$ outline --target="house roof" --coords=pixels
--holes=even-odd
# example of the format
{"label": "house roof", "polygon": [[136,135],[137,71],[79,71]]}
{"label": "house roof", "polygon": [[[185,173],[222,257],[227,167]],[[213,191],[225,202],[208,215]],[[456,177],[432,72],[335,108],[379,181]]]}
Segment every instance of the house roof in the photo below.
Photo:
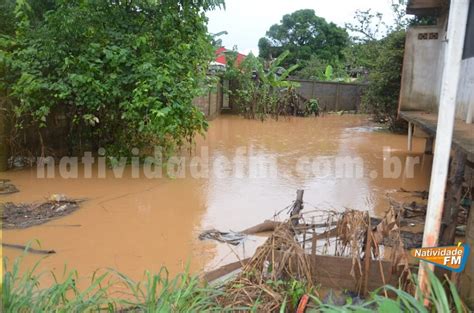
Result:
{"label": "house roof", "polygon": [[[233,51],[231,50],[229,50],[224,47],[220,47],[215,51],[216,57],[215,62],[220,64],[225,65],[227,64],[226,55],[225,57],[225,52],[229,51]],[[236,61],[238,66],[244,59],[245,59],[246,55],[239,53],[238,53]]]}

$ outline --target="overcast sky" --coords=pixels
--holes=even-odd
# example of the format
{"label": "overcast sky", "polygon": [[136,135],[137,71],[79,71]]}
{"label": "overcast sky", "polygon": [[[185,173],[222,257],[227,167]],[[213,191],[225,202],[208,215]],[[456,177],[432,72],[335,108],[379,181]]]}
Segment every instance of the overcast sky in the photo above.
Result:
{"label": "overcast sky", "polygon": [[221,37],[225,46],[230,49],[236,44],[240,52],[247,54],[251,51],[258,55],[258,40],[265,35],[270,26],[280,21],[283,15],[293,12],[300,9],[314,9],[317,15],[340,26],[344,26],[344,22],[352,22],[354,13],[357,9],[364,10],[371,9],[383,13],[385,22],[389,23],[392,21],[391,4],[392,0],[226,0],[226,9],[213,11],[208,13],[209,21],[208,27],[210,33],[216,33],[226,30],[228,34]]}

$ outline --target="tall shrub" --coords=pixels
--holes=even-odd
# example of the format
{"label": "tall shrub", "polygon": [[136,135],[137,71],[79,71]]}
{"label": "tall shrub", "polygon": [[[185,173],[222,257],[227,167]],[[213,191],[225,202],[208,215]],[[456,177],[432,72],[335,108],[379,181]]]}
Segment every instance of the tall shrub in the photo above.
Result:
{"label": "tall shrub", "polygon": [[9,34],[6,29],[0,29],[0,62],[8,68],[9,75],[5,76],[4,86],[15,100],[16,128],[34,128],[40,138],[43,130],[49,127],[53,113],[59,112],[65,116],[68,127],[67,140],[71,151],[77,151],[84,147],[108,147],[118,151],[127,151],[133,146],[159,144],[169,148],[180,146],[206,128],[205,116],[190,103],[199,91],[199,84],[205,77],[207,66],[213,55],[213,51],[207,31],[206,11],[222,5],[224,0],[165,0],[161,1],[139,0],[118,1],[114,0],[18,0],[15,9],[15,34]]}
{"label": "tall shrub", "polygon": [[388,121],[392,128],[394,127],[397,115],[398,102],[401,84],[401,78],[405,41],[405,30],[399,30],[391,33],[386,37],[377,43],[378,53],[369,75],[369,81],[368,86],[362,100],[366,110],[374,114],[378,120]]}

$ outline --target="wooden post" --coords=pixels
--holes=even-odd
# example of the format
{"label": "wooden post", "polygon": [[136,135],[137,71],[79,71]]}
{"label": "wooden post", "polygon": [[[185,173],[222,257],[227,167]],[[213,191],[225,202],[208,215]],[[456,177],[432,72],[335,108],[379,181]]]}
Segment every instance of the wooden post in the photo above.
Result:
{"label": "wooden post", "polygon": [[407,147],[410,152],[412,151],[412,147],[413,133],[413,125],[410,121],[408,124],[408,147]]}
{"label": "wooden post", "polygon": [[316,254],[317,244],[317,235],[315,231],[314,230],[312,237],[311,256],[312,254],[313,258]]}
{"label": "wooden post", "polygon": [[461,151],[458,148],[451,163],[451,170],[448,190],[447,192],[443,215],[443,223],[446,227],[443,232],[441,239],[441,244],[446,245],[453,244],[454,242],[460,203],[462,195],[462,185],[464,178],[464,172],[466,159],[466,155]]}
{"label": "wooden post", "polygon": [[363,270],[362,294],[367,297],[368,291],[368,280],[370,268],[371,256],[371,245],[372,240],[371,231],[371,224],[370,215],[369,213],[367,214],[368,220],[368,225],[366,235],[366,242],[364,254],[364,272]]}
{"label": "wooden post", "polygon": [[297,190],[297,196],[291,212],[291,216],[290,218],[293,225],[293,226],[297,226],[299,222],[299,214],[303,209],[303,200],[304,190]]}
{"label": "wooden post", "polygon": [[425,154],[433,155],[433,149],[434,137],[430,137],[432,136],[426,138],[425,149]]}
{"label": "wooden post", "polygon": [[213,89],[209,88],[208,95],[208,99],[207,103],[208,109],[208,114],[207,118],[209,119],[211,116],[211,110],[212,94],[212,90]]}
{"label": "wooden post", "polygon": [[8,127],[7,124],[7,117],[6,119],[7,112],[6,97],[2,97],[0,100],[0,172],[8,170],[9,148],[7,138]]}
{"label": "wooden post", "polygon": [[336,83],[336,87],[335,100],[335,111],[339,111],[339,83]]}

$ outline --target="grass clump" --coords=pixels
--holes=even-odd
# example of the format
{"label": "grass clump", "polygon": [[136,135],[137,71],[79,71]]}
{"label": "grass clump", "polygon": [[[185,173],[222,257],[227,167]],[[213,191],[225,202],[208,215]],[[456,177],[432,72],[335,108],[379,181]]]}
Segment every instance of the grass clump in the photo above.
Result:
{"label": "grass clump", "polygon": [[[88,286],[82,289],[78,287],[79,276],[76,270],[64,271],[61,280],[52,272],[36,273],[41,260],[36,263],[31,269],[20,271],[22,256],[14,261],[10,269],[4,258],[4,268],[3,283],[0,287],[2,295],[0,304],[3,312],[149,312],[189,312],[258,311],[260,298],[252,306],[242,307],[242,303],[234,305],[227,303],[224,307],[219,304],[218,298],[224,296],[224,290],[217,287],[211,287],[203,284],[199,277],[190,275],[187,270],[171,279],[168,272],[164,267],[156,275],[146,271],[144,280],[137,282],[123,274],[111,269],[94,273]],[[448,280],[443,282],[431,272],[429,272],[430,294],[428,298],[417,298],[406,292],[392,286],[385,286],[377,290],[361,301],[354,301],[349,296],[344,305],[335,305],[322,300],[316,294],[315,290],[306,288],[301,282],[267,282],[269,286],[273,284],[284,284],[288,287],[282,295],[283,300],[277,312],[293,312],[301,296],[309,290],[310,302],[306,312],[417,312],[421,313],[438,312],[452,312],[463,313],[468,311],[462,302],[455,285]],[[52,278],[54,282],[44,289],[39,283],[45,278]],[[427,307],[423,306],[426,299],[431,304]],[[389,298],[382,295],[386,292],[390,294]]]}
{"label": "grass clump", "polygon": [[[136,282],[125,275],[111,269],[94,273],[88,286],[82,289],[78,287],[79,276],[76,270],[62,272],[64,277],[60,279],[52,272],[45,272],[37,273],[38,267],[41,261],[37,262],[33,268],[20,272],[22,256],[13,262],[12,267],[8,268],[6,259],[4,259],[4,268],[3,283],[1,287],[1,312],[10,313],[27,312],[184,312],[221,311],[214,299],[220,294],[220,290],[204,287],[199,278],[191,275],[186,271],[172,278],[169,277],[168,271],[164,268],[156,274],[146,272],[145,279],[140,282]],[[48,287],[42,288],[40,280],[52,278],[54,282]]]}

